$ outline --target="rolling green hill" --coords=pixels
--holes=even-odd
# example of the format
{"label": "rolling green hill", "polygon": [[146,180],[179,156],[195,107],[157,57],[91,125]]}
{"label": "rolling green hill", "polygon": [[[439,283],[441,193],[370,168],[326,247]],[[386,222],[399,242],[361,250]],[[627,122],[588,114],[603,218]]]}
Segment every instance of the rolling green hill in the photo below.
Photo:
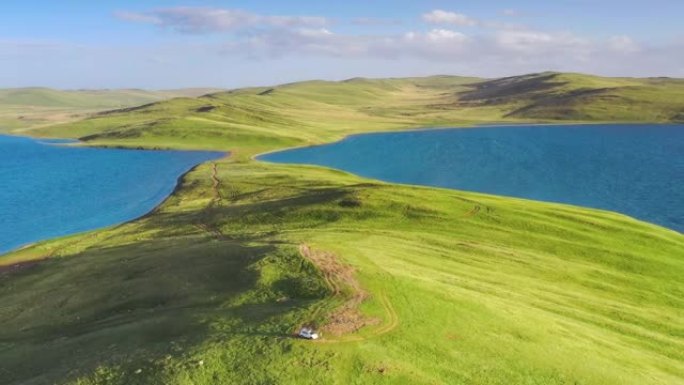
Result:
{"label": "rolling green hill", "polygon": [[131,89],[109,90],[77,90],[67,91],[34,87],[26,88],[0,89],[0,133],[18,129],[24,129],[47,124],[53,124],[81,119],[91,113],[106,110],[136,106],[159,101],[175,97],[192,97],[218,91],[218,89],[203,88],[156,91],[151,91]]}
{"label": "rolling green hill", "polygon": [[211,94],[197,98],[181,98],[137,108],[107,112],[74,124],[49,127],[35,131],[34,135],[63,136],[82,139],[93,144],[143,146],[211,148],[286,146],[335,140],[351,133],[429,126],[462,125],[497,122],[593,122],[602,121],[625,122],[680,122],[684,109],[684,81],[675,79],[639,79],[605,78],[574,74],[543,73],[493,80],[444,76],[400,79],[352,79],[341,82],[314,81],[290,84],[269,88],[253,88]]}
{"label": "rolling green hill", "polygon": [[[80,122],[32,130],[35,135],[76,137],[94,145],[222,149],[231,151],[231,157],[200,166],[184,176],[174,194],[152,213],[130,223],[33,245],[0,257],[0,376],[8,385],[61,384],[184,384],[680,384],[684,379],[684,237],[680,233],[604,211],[433,188],[387,184],[320,167],[277,165],[252,160],[255,154],[285,147],[335,140],[351,133],[437,125],[558,120],[672,121],[663,117],[683,107],[681,80],[605,79],[582,75],[542,74],[495,80],[445,77],[324,82],[318,81],[217,93],[197,98],[179,98],[140,107],[102,113]],[[308,324],[319,326],[325,338],[314,342],[292,338],[298,327]],[[599,109],[604,89],[612,89],[612,109]],[[636,119],[632,109],[650,103],[649,114]],[[553,98],[566,98],[563,114]]]}

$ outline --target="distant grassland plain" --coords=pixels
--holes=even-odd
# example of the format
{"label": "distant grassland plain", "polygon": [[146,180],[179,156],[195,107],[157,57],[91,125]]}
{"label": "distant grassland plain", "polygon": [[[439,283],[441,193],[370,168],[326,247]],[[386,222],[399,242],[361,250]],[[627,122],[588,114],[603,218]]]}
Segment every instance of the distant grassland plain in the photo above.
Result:
{"label": "distant grassland plain", "polygon": [[[256,154],[288,147],[322,143],[360,132],[501,122],[676,122],[684,119],[684,81],[673,79],[613,79],[574,74],[545,73],[495,80],[449,77],[296,83],[277,87],[236,90],[101,113],[74,123],[32,129],[24,133],[38,136],[79,138],[89,145],[135,147],[228,150],[231,157],[197,167],[183,178],[174,194],[145,218],[114,227],[39,243],[1,257],[0,295],[0,377],[8,384],[629,384],[682,384],[684,377],[684,237],[680,233],[604,211],[449,190],[383,183],[320,167],[279,165],[252,160]],[[299,325],[315,324],[324,334],[322,341],[304,341],[291,337]]]}
{"label": "distant grassland plain", "polygon": [[107,90],[74,90],[66,91],[35,87],[28,88],[0,89],[0,133],[19,132],[37,127],[79,120],[101,111],[136,106],[182,96],[191,97],[219,91],[219,89],[200,88],[154,91],[131,89]]}

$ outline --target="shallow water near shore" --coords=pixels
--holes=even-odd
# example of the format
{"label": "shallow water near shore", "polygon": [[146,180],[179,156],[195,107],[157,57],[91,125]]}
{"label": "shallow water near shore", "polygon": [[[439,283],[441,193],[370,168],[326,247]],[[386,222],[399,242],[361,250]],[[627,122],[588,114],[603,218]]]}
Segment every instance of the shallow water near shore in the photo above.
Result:
{"label": "shallow water near shore", "polygon": [[222,157],[225,153],[194,151],[146,151],[115,149],[101,149],[65,146],[68,141],[41,140],[22,137],[0,136],[0,242],[0,253],[37,241],[99,228],[127,221],[143,215],[159,204],[173,191],[180,176],[198,164]]}
{"label": "shallow water near shore", "polygon": [[598,124],[594,125],[530,125],[481,127],[468,129],[446,129],[358,135],[333,144],[284,151],[263,155],[258,159],[282,163],[313,164],[340,169],[367,177],[393,182],[443,187],[611,210],[684,232],[684,125],[632,124]]}

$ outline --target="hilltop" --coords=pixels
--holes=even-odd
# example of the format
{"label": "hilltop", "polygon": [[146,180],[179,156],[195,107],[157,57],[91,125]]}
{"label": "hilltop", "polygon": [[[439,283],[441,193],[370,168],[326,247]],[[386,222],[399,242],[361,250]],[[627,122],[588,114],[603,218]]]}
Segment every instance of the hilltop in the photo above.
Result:
{"label": "hilltop", "polygon": [[[360,132],[498,122],[635,121],[672,122],[681,120],[684,109],[684,81],[673,79],[615,79],[573,74],[544,73],[501,79],[480,79],[445,76],[403,79],[352,79],[341,82],[316,81],[212,93],[103,112],[77,122],[30,130],[31,135],[80,138],[90,145],[230,150],[231,157],[197,167],[183,177],[173,195],[152,213],[131,223],[39,243],[3,256],[0,263],[0,375],[9,384],[131,385],[136,384],[558,384],[678,384],[684,379],[684,237],[680,233],[605,211],[449,190],[383,183],[320,167],[270,164],[253,160],[255,154],[287,147],[327,142]],[[315,323],[325,335],[319,343],[292,338],[298,326]]]}

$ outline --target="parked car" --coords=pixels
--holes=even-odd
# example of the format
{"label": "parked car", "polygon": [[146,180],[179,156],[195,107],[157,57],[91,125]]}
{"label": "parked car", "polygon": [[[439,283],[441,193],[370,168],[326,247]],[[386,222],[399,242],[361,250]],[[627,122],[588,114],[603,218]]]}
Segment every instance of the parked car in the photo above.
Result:
{"label": "parked car", "polygon": [[319,338],[319,334],[312,328],[304,327],[299,331],[298,336],[302,338],[307,339],[314,340]]}

